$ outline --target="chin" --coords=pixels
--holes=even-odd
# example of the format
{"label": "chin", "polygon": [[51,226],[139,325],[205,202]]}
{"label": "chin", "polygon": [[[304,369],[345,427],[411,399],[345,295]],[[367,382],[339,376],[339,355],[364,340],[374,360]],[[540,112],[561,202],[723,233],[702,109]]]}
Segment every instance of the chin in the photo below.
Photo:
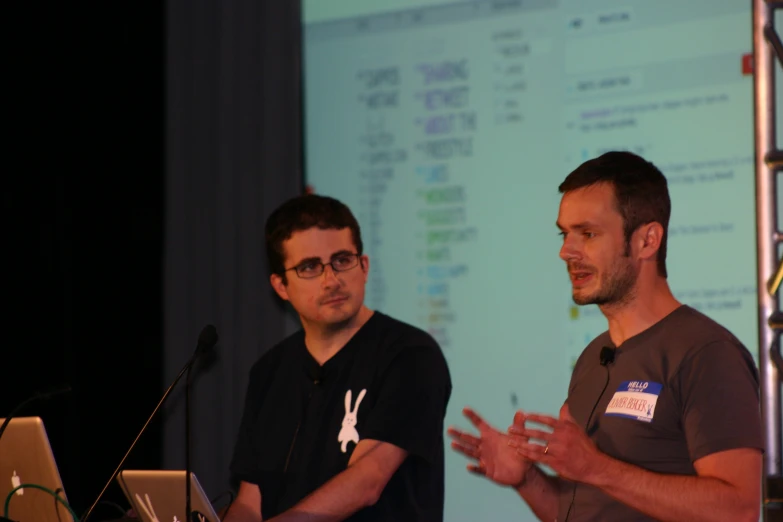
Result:
{"label": "chin", "polygon": [[581,306],[587,305],[591,303],[583,297],[581,296],[574,295],[572,296],[574,304]]}
{"label": "chin", "polygon": [[349,321],[357,315],[361,307],[355,306],[351,303],[344,303],[342,306],[335,308],[328,309],[322,313],[323,323],[330,325],[337,325]]}
{"label": "chin", "polygon": [[572,292],[572,298],[575,304],[582,306],[587,305],[596,304],[596,296],[584,293]]}

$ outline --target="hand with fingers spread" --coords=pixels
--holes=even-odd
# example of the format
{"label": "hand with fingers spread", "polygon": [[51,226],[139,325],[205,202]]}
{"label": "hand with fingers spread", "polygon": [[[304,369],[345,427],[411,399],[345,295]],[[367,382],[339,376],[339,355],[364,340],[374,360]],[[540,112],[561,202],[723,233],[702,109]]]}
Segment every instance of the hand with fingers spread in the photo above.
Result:
{"label": "hand with fingers spread", "polygon": [[[522,457],[511,444],[512,439],[516,439],[516,446],[526,441],[523,437],[513,436],[499,431],[490,425],[474,411],[467,407],[462,412],[479,431],[478,437],[452,427],[447,430],[453,440],[451,444],[452,448],[476,462],[466,466],[469,471],[483,476],[501,485],[516,487],[522,483],[526,473],[532,464],[528,459]],[[524,416],[523,412],[517,412],[515,419],[524,424]]]}
{"label": "hand with fingers spread", "polygon": [[559,418],[537,414],[527,414],[525,421],[539,424],[549,427],[552,431],[526,428],[525,422],[519,423],[515,422],[508,432],[520,437],[512,439],[511,446],[517,449],[520,456],[531,461],[549,466],[561,477],[572,481],[585,482],[588,474],[597,470],[601,464],[604,454],[600,452],[581,427],[570,414],[567,403],[561,407]]}

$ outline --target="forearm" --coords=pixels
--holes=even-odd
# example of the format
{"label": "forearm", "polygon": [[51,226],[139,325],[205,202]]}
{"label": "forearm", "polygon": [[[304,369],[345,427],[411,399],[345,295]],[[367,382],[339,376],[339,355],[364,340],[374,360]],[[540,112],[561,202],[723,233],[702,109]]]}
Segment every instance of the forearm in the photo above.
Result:
{"label": "forearm", "polygon": [[550,476],[543,472],[536,466],[532,465],[529,469],[521,486],[516,488],[517,492],[529,506],[539,520],[549,522],[556,520],[558,513],[558,497],[561,479],[557,477]]}
{"label": "forearm", "polygon": [[262,522],[262,518],[253,509],[241,504],[233,503],[220,518],[224,522]]}
{"label": "forearm", "polygon": [[343,520],[359,510],[375,503],[380,493],[379,489],[358,467],[348,467],[345,471],[341,472],[287,511],[273,518],[268,522],[337,522]]}
{"label": "forearm", "polygon": [[588,478],[587,482],[601,489],[606,493],[621,502],[656,519],[663,521],[678,521],[683,520],[712,522],[721,520],[757,522],[758,518],[758,502],[752,503],[745,501],[737,488],[722,480],[711,477],[668,475],[651,472],[604,456],[604,465],[598,467],[594,476]]}

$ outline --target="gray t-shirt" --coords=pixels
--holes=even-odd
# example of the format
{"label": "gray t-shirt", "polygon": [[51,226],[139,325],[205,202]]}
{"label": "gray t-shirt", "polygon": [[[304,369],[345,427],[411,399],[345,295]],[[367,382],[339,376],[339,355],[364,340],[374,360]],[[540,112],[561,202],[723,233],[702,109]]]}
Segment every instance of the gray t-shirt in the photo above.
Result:
{"label": "gray t-shirt", "polygon": [[[730,332],[700,312],[683,305],[653,326],[624,342],[615,352],[615,360],[604,367],[600,363],[601,348],[613,346],[607,331],[587,346],[578,360],[572,375],[567,401],[571,413],[577,422],[584,427],[602,452],[618,460],[652,471],[665,474],[696,475],[693,462],[712,453],[735,448],[763,448],[758,374],[751,354]],[[639,521],[652,519],[610,497],[598,489],[587,485],[566,483],[559,496],[559,521],[564,521],[569,510],[568,522],[589,521]]]}

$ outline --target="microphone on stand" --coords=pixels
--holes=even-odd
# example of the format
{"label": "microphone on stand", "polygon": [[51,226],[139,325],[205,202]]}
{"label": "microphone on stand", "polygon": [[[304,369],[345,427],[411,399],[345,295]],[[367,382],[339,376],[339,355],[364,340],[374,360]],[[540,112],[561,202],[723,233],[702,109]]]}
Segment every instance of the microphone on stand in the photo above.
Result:
{"label": "microphone on stand", "polygon": [[0,439],[6,429],[12,418],[13,418],[29,404],[40,400],[44,401],[63,394],[68,393],[72,390],[68,384],[66,386],[46,392],[38,392],[22,402],[11,411],[5,419],[0,429]]}
{"label": "microphone on stand", "polygon": [[146,430],[149,424],[182,377],[191,367],[201,355],[213,348],[217,342],[217,336],[214,325],[207,325],[200,334],[197,347],[194,353],[167,389],[141,429],[105,485],[97,497],[81,519],[81,522],[86,522],[91,514],[110,485],[122,468],[129,455],[137,443],[141,436]]}
{"label": "microphone on stand", "polygon": [[[191,471],[190,442],[191,438],[190,429],[190,411],[191,365],[187,369],[185,396],[185,484],[186,491],[185,496],[186,507],[185,514],[186,518],[184,522],[190,522],[192,517],[191,504]],[[202,331],[199,337],[195,358],[200,353],[205,353],[215,346],[218,340],[218,336],[216,329],[213,325],[207,325]]]}

